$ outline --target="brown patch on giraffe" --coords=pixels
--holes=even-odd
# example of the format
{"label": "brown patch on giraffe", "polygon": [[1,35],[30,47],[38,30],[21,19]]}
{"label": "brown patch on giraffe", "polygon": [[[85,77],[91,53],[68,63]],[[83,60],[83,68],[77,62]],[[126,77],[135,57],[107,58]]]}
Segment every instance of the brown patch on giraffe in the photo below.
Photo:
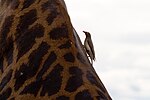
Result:
{"label": "brown patch on giraffe", "polygon": [[75,60],[75,59],[74,55],[70,52],[68,54],[67,52],[64,56],[64,59],[68,62],[72,62],[72,64]]}
{"label": "brown patch on giraffe", "polygon": [[46,19],[48,23],[48,25],[49,25],[53,24],[51,23],[55,21],[54,20],[58,15],[59,14],[55,11],[51,12],[49,15],[48,13],[48,17]]}
{"label": "brown patch on giraffe", "polygon": [[13,22],[14,16],[15,15],[11,15],[11,16],[6,17],[1,29],[3,30],[1,30],[1,34],[3,37],[2,38],[6,39],[7,35],[10,30],[10,28]]}
{"label": "brown patch on giraffe", "polygon": [[88,90],[83,90],[85,91],[78,92],[75,97],[75,100],[93,100],[93,97],[92,99],[91,95]]}
{"label": "brown patch on giraffe", "polygon": [[22,34],[17,40],[18,55],[18,59],[24,55],[24,54],[30,50],[35,43],[35,38],[38,38],[43,36],[44,34],[44,27],[42,25],[38,24],[36,24],[36,25]]}
{"label": "brown patch on giraffe", "polygon": [[29,85],[25,86],[25,87],[21,93],[20,92],[21,95],[26,94],[34,94],[34,96],[38,96],[37,95],[42,85],[43,81],[41,78],[40,80],[36,80],[36,81],[30,83]]}
{"label": "brown patch on giraffe", "polygon": [[19,70],[16,71],[15,74],[14,78],[16,79],[14,87],[15,91],[17,91],[24,83],[27,79],[28,75],[28,73],[30,70],[28,69],[30,69],[27,65],[23,64],[22,64],[19,69]]}
{"label": "brown patch on giraffe", "polygon": [[33,4],[36,0],[25,0],[23,4],[23,6],[22,10],[26,8],[27,8]]}
{"label": "brown patch on giraffe", "polygon": [[47,75],[45,80],[43,80],[43,84],[41,94],[39,95],[44,96],[48,93],[48,96],[50,96],[57,93],[57,91],[58,93],[61,87],[62,81],[62,76],[61,75],[63,70],[63,66],[60,65],[60,64],[56,64],[58,65],[54,66],[54,69]]}
{"label": "brown patch on giraffe", "polygon": [[43,12],[49,9],[50,10],[52,10],[49,12],[55,11],[56,12],[57,11],[57,7],[56,4],[57,6],[57,1],[55,0],[50,0],[52,1],[49,0],[48,1],[41,5],[42,9]]}
{"label": "brown patch on giraffe", "polygon": [[79,87],[83,85],[83,81],[82,77],[83,73],[81,69],[78,68],[78,66],[74,66],[69,68],[69,72],[71,75],[70,74],[71,77],[69,79],[65,88],[66,91],[71,92],[76,91]]}
{"label": "brown patch on giraffe", "polygon": [[[6,77],[5,75],[0,84],[0,91],[5,87],[10,80],[12,76],[12,72],[14,71],[10,70],[6,75]],[[0,100],[1,100],[1,99],[0,98]]]}
{"label": "brown patch on giraffe", "polygon": [[3,91],[0,95],[0,100],[7,100],[10,96],[12,92],[12,90],[9,86],[7,89]]}
{"label": "brown patch on giraffe", "polygon": [[20,38],[20,36],[24,36],[24,32],[25,34],[28,30],[29,25],[32,25],[37,19],[37,11],[38,10],[35,9],[31,10],[23,15],[21,16],[20,17],[20,21],[17,27],[17,30],[15,31],[17,31],[15,35],[16,35],[16,39]]}
{"label": "brown patch on giraffe", "polygon": [[71,46],[71,41],[69,40],[67,41],[63,44],[62,44],[57,48],[62,49],[69,49]]}
{"label": "brown patch on giraffe", "polygon": [[57,64],[51,72],[47,75],[45,79],[41,79],[43,78],[38,79],[34,82],[33,82],[26,86],[20,94],[22,95],[25,94],[34,94],[34,96],[36,96],[42,86],[42,90],[40,94],[41,96],[45,96],[48,92],[49,97],[50,96],[57,93],[60,89],[62,80],[62,76],[61,75],[63,68],[60,64]]}
{"label": "brown patch on giraffe", "polygon": [[3,61],[4,59],[0,53],[0,69],[3,74],[3,69],[4,65],[3,67]]}
{"label": "brown patch on giraffe", "polygon": [[49,2],[51,1],[47,1],[47,2],[41,5],[42,9],[42,12],[46,11],[48,8],[50,9],[52,3]]}
{"label": "brown patch on giraffe", "polygon": [[69,97],[64,96],[60,96],[55,99],[57,100],[70,100]]}
{"label": "brown patch on giraffe", "polygon": [[1,28],[0,33],[1,33],[0,36],[1,37],[0,40],[0,54],[3,54],[7,48],[7,43],[8,45],[7,41],[7,39],[8,41],[7,36],[10,30],[10,28],[12,25],[14,17],[13,15],[7,17],[6,18]]}
{"label": "brown patch on giraffe", "polygon": [[24,83],[25,81],[33,77],[37,72],[39,68],[43,57],[48,51],[48,50],[50,47],[47,43],[43,42],[42,42],[39,47],[39,48],[35,50],[30,54],[29,58],[29,62],[27,64],[23,64],[18,68],[20,69],[15,72],[15,76],[16,82],[15,80],[15,84],[14,88],[15,86],[15,91],[19,89]]}
{"label": "brown patch on giraffe", "polygon": [[[45,10],[49,10],[50,13],[48,15],[46,19],[48,23],[48,25],[49,25],[53,24],[51,23],[55,21],[54,20],[58,15],[59,14],[57,10],[57,6],[55,5],[57,5],[55,0],[51,1],[47,1],[46,3],[42,4],[42,12],[47,11]],[[52,4],[52,2],[53,2],[53,3]]]}
{"label": "brown patch on giraffe", "polygon": [[26,13],[24,13],[26,14],[20,17],[20,21],[17,27],[17,31],[15,35],[16,35],[16,39],[17,45],[19,52],[18,51],[18,56],[17,60],[18,59],[22,56],[30,49],[31,49],[31,48],[35,42],[35,38],[38,37],[39,37],[43,36],[44,32],[44,30],[43,26],[38,24],[33,27],[30,29],[28,29],[29,25],[33,24],[37,19],[37,11],[34,9],[30,11]]}
{"label": "brown patch on giraffe", "polygon": [[[53,9],[56,8],[56,6],[54,6],[53,2],[52,4],[52,1],[46,1],[48,2],[46,2],[41,5],[42,9],[43,12],[47,10],[48,9],[52,10],[50,9],[53,8]],[[54,1],[54,2],[56,1],[52,0]],[[55,9],[55,10],[56,10],[57,9]]]}
{"label": "brown patch on giraffe", "polygon": [[45,73],[46,73],[49,68],[53,66],[50,66],[57,60],[57,56],[54,51],[52,51],[44,63],[44,65],[43,65],[41,70],[39,71],[37,76],[36,77],[37,80],[41,79],[44,74]]}
{"label": "brown patch on giraffe", "polygon": [[14,47],[12,46],[14,46],[13,42],[14,44],[13,39],[12,37],[9,37],[7,42],[6,47],[7,47],[5,51],[4,56],[6,56],[7,62],[8,62],[8,66],[12,63],[13,59],[13,53]]}
{"label": "brown patch on giraffe", "polygon": [[68,34],[69,36],[68,32],[69,34],[67,26],[64,24],[63,23],[60,27],[54,28],[52,28],[54,29],[49,32],[50,39],[57,40],[63,39],[64,38],[68,38]]}

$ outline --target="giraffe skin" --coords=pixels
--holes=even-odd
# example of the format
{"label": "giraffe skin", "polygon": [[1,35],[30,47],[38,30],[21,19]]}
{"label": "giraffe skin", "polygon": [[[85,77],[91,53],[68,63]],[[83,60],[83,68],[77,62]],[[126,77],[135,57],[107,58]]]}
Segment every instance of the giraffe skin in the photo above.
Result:
{"label": "giraffe skin", "polygon": [[112,100],[103,84],[97,75],[94,69],[91,65],[86,55],[79,37],[72,25],[68,14],[66,6],[63,0],[0,0],[0,100]]}

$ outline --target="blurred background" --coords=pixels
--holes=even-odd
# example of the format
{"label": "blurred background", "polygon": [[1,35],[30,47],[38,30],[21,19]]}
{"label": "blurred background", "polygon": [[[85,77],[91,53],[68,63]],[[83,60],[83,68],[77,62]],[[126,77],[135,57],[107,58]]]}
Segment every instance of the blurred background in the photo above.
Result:
{"label": "blurred background", "polygon": [[65,0],[72,23],[79,35],[83,42],[85,38],[85,34],[81,31],[89,31],[92,35],[93,43],[95,47],[96,56],[96,60],[94,64],[94,68],[113,99],[114,100],[150,100],[150,0]]}

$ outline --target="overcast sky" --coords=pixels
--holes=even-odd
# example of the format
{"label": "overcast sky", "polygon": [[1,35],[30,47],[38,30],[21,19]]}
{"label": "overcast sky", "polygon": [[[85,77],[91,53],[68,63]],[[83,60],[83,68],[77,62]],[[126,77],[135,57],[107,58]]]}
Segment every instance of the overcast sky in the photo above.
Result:
{"label": "overcast sky", "polygon": [[95,47],[96,57],[96,62],[94,63],[94,67],[105,86],[114,100],[150,100],[150,0],[65,0],[67,5],[68,10],[72,23],[82,40],[83,41],[85,37],[83,31],[89,31],[92,35],[93,43]]}

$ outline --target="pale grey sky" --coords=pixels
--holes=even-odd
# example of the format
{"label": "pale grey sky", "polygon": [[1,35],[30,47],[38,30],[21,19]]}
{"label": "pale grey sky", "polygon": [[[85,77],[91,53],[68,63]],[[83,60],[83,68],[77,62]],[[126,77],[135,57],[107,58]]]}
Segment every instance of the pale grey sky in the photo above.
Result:
{"label": "pale grey sky", "polygon": [[65,0],[72,23],[82,40],[83,41],[85,37],[83,32],[83,30],[88,31],[92,34],[92,37],[95,48],[96,54],[96,62],[94,63],[94,67],[105,86],[114,100],[150,100],[150,42],[150,0]]}

